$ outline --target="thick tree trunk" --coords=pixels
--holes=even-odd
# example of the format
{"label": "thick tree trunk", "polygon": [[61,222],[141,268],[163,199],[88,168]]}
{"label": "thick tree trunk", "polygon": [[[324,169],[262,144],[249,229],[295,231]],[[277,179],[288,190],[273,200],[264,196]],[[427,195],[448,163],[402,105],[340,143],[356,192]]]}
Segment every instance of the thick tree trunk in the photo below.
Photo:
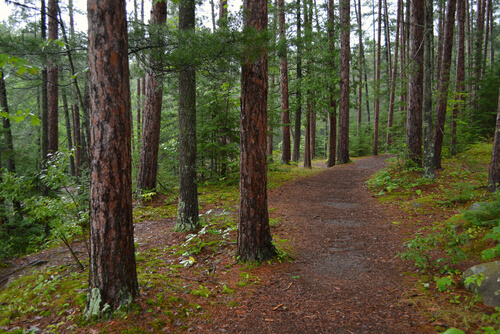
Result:
{"label": "thick tree trunk", "polygon": [[297,62],[296,66],[297,78],[297,90],[296,94],[297,100],[297,108],[294,121],[295,135],[293,141],[292,161],[298,162],[300,157],[301,128],[302,104],[301,82],[302,80],[302,42],[301,19],[301,9],[300,0],[297,0],[297,11],[296,15],[297,19]]}
{"label": "thick tree trunk", "polygon": [[451,155],[457,155],[457,119],[463,109],[465,101],[464,95],[465,85],[465,14],[466,0],[457,0],[457,39],[458,43],[457,48],[456,81],[455,86],[455,98],[456,102],[453,107],[452,116],[452,122],[451,146],[450,151]]}
{"label": "thick tree trunk", "polygon": [[[191,67],[184,67],[179,74],[179,195],[177,221],[175,229],[178,231],[191,231],[196,230],[199,226],[198,197],[196,161],[197,149],[196,126],[196,76],[195,69]],[[186,0],[179,2],[179,29],[185,33],[189,33],[194,32],[195,24],[195,0]]]}
{"label": "thick tree trunk", "polygon": [[443,54],[441,55],[442,59],[442,66],[437,88],[437,95],[436,118],[434,130],[434,160],[436,169],[441,169],[441,154],[444,135],[444,131],[448,98],[448,92],[450,77],[450,72],[453,48],[453,44],[455,20],[456,0],[448,0],[445,25],[444,34]]}
{"label": "thick tree trunk", "polygon": [[423,174],[424,178],[431,179],[435,178],[433,145],[433,129],[432,106],[432,61],[432,42],[433,20],[433,0],[426,0],[426,8],[424,44],[424,69],[423,78],[424,82],[423,107],[423,139],[424,143],[423,160]]}
{"label": "thick tree trunk", "polygon": [[[158,66],[153,66],[153,71],[147,76],[148,84],[146,95],[144,113],[144,122],[143,126],[144,132],[142,139],[140,158],[137,179],[137,192],[156,190],[158,162],[159,140],[160,134],[163,88],[163,83],[157,79],[157,75],[154,70]],[[167,13],[167,4],[165,0],[154,4],[151,13],[150,25],[156,25],[165,24]],[[157,59],[152,58],[159,57],[160,52],[154,54],[150,60],[152,66]],[[158,38],[158,36],[152,36],[152,38]]]}
{"label": "thick tree trunk", "polygon": [[[261,261],[271,258],[275,253],[275,249],[272,243],[269,224],[267,197],[267,164],[266,157],[267,103],[268,86],[267,53],[264,45],[247,45],[248,50],[244,51],[244,57],[242,65],[241,90],[240,176],[240,190],[237,255],[241,261]],[[267,27],[267,0],[244,0],[243,4],[244,16],[244,30],[254,29],[261,34]],[[249,54],[259,55],[251,60]]]}
{"label": "thick tree trunk", "polygon": [[131,165],[131,135],[129,69],[125,2],[118,0],[101,1],[97,0],[88,0],[89,34],[89,53],[91,114],[90,213],[90,244],[89,289],[85,313],[87,318],[98,316],[131,303],[139,293],[136,271],[132,214]]}
{"label": "thick tree trunk", "polygon": [[499,92],[498,107],[494,139],[491,162],[489,170],[488,189],[491,192],[495,192],[500,186],[500,90]]}
{"label": "thick tree trunk", "polygon": [[[58,82],[58,66],[52,61],[50,61],[47,72],[47,90],[48,112],[48,152],[53,154],[58,151],[58,138],[59,134],[58,129],[58,89],[59,91]],[[53,41],[58,39],[57,4],[57,0],[48,0],[48,38]]]}
{"label": "thick tree trunk", "polygon": [[350,49],[350,0],[340,0],[339,11],[340,11],[341,31],[340,69],[340,82],[339,111],[338,144],[338,163],[341,164],[348,163],[350,159],[349,158],[349,91]]}
{"label": "thick tree trunk", "polygon": [[419,166],[422,166],[422,111],[423,89],[423,50],[422,46],[423,40],[423,29],[425,22],[425,0],[413,0],[410,6],[410,35],[409,58],[413,61],[409,73],[407,122],[406,133],[406,142],[408,153],[408,157]]}

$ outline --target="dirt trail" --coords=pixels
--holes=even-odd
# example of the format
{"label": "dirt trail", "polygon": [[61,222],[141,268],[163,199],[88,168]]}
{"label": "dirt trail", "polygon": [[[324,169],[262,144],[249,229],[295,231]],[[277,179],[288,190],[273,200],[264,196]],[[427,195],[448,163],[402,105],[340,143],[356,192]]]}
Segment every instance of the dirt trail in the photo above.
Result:
{"label": "dirt trail", "polygon": [[270,193],[269,207],[276,208],[286,221],[284,228],[289,230],[299,253],[286,272],[276,273],[268,286],[261,289],[246,303],[227,316],[226,322],[214,325],[219,332],[252,333],[426,333],[425,323],[404,300],[405,284],[398,268],[399,260],[394,258],[403,240],[392,229],[390,220],[383,208],[370,195],[365,185],[366,179],[376,171],[384,166],[387,155],[359,159],[354,163],[333,168]]}

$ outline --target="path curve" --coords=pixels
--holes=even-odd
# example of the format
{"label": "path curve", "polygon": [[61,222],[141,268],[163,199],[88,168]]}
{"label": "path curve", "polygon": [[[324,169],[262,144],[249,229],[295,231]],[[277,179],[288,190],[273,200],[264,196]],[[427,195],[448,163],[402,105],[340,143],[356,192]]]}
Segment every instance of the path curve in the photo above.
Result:
{"label": "path curve", "polygon": [[425,323],[404,299],[405,283],[398,266],[400,260],[394,258],[400,248],[402,240],[392,229],[390,218],[379,203],[372,198],[365,185],[366,179],[385,165],[386,156],[376,156],[359,159],[350,164],[335,167],[270,192],[269,207],[275,208],[284,221],[283,227],[299,248],[295,260],[285,271],[274,274],[269,285],[260,289],[243,305],[232,314],[228,314],[227,322],[218,326],[219,332],[246,333],[426,333]]}

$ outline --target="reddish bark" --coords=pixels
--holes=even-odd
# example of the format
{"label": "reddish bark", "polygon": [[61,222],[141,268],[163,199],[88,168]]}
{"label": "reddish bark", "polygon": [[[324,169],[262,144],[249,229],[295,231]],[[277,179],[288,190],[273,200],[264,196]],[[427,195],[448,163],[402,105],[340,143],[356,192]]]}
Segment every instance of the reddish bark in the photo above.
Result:
{"label": "reddish bark", "polygon": [[297,0],[297,11],[296,15],[297,19],[297,62],[296,66],[297,80],[298,81],[296,94],[297,98],[297,109],[295,115],[295,122],[294,127],[295,131],[295,135],[293,139],[293,144],[292,161],[297,162],[299,161],[300,153],[301,131],[302,102],[301,88],[302,72],[302,60],[301,56],[302,44],[301,46],[302,41],[301,22],[300,0]]}
{"label": "reddish bark", "polygon": [[422,46],[423,38],[423,29],[425,22],[425,0],[413,0],[410,5],[410,33],[409,58],[413,60],[413,64],[409,74],[407,122],[406,133],[406,141],[409,158],[415,162],[418,166],[422,166],[422,113],[423,91],[423,50]]}
{"label": "reddish bark", "polygon": [[[267,117],[267,100],[268,86],[267,51],[263,45],[248,45],[249,50],[245,51],[242,65],[241,88],[241,122],[240,151],[240,192],[239,211],[237,255],[239,259],[244,261],[251,260],[262,261],[272,257],[275,253],[270,232],[267,199],[267,163],[266,159]],[[264,32],[267,27],[267,0],[244,0],[243,4],[244,12],[244,31],[252,29],[259,33]],[[260,54],[255,59],[249,60],[247,54]]]}
{"label": "reddish bark", "polygon": [[279,35],[281,47],[280,52],[280,93],[281,109],[282,113],[281,117],[282,127],[282,155],[281,159],[282,163],[289,164],[291,157],[290,123],[289,108],[288,74],[287,44],[285,22],[285,9],[284,0],[278,0],[278,7]]}
{"label": "reddish bark", "polygon": [[350,56],[350,0],[340,0],[339,11],[340,11],[341,31],[340,71],[340,85],[339,108],[338,145],[338,164],[349,163],[349,76],[350,64],[349,65]]}
{"label": "reddish bark", "polygon": [[[336,106],[336,98],[334,94],[334,87],[329,87],[329,107],[328,120],[330,125],[329,146],[328,158],[327,167],[331,167],[335,165],[336,159],[336,145],[337,129]],[[335,73],[335,64],[333,56],[335,52],[335,33],[334,29],[335,25],[334,8],[334,0],[328,0],[328,31],[329,45],[331,56],[331,60],[329,66],[329,70],[332,74]]]}
{"label": "reddish bark", "polygon": [[[58,87],[58,68],[52,60],[49,64],[47,71],[47,94],[48,116],[47,122],[48,140],[48,153],[54,153],[58,151]],[[57,5],[57,0],[48,0],[48,38],[53,41],[58,39]]]}
{"label": "reddish bark", "polygon": [[[157,80],[157,74],[153,72],[147,77],[148,85],[145,101],[143,131],[140,158],[137,180],[137,188],[138,192],[148,190],[156,190],[158,162],[159,140],[160,134],[161,116],[163,89],[163,84]],[[165,1],[155,2],[151,14],[151,24],[165,24],[167,15],[167,7]]]}
{"label": "reddish bark", "polygon": [[88,0],[89,34],[90,102],[91,106],[90,169],[90,244],[89,289],[86,312],[87,317],[101,314],[106,304],[113,310],[123,305],[131,303],[138,293],[138,288],[134,249],[134,238],[132,214],[131,165],[131,134],[129,73],[127,31],[125,2],[118,0],[101,1],[97,0]]}

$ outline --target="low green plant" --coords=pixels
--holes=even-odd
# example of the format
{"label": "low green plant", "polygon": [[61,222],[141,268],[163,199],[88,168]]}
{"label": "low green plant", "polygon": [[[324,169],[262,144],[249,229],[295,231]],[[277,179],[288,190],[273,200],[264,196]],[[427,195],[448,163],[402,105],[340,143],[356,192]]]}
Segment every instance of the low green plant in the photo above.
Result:
{"label": "low green plant", "polygon": [[[422,228],[413,239],[409,240],[404,243],[406,250],[397,254],[403,259],[414,261],[415,265],[420,268],[425,269],[429,267],[438,268],[446,268],[467,258],[466,252],[461,248],[468,243],[468,237],[467,233],[459,233],[457,228],[454,224],[446,223],[447,224]],[[436,250],[440,249],[446,253],[446,257],[433,258]]]}

